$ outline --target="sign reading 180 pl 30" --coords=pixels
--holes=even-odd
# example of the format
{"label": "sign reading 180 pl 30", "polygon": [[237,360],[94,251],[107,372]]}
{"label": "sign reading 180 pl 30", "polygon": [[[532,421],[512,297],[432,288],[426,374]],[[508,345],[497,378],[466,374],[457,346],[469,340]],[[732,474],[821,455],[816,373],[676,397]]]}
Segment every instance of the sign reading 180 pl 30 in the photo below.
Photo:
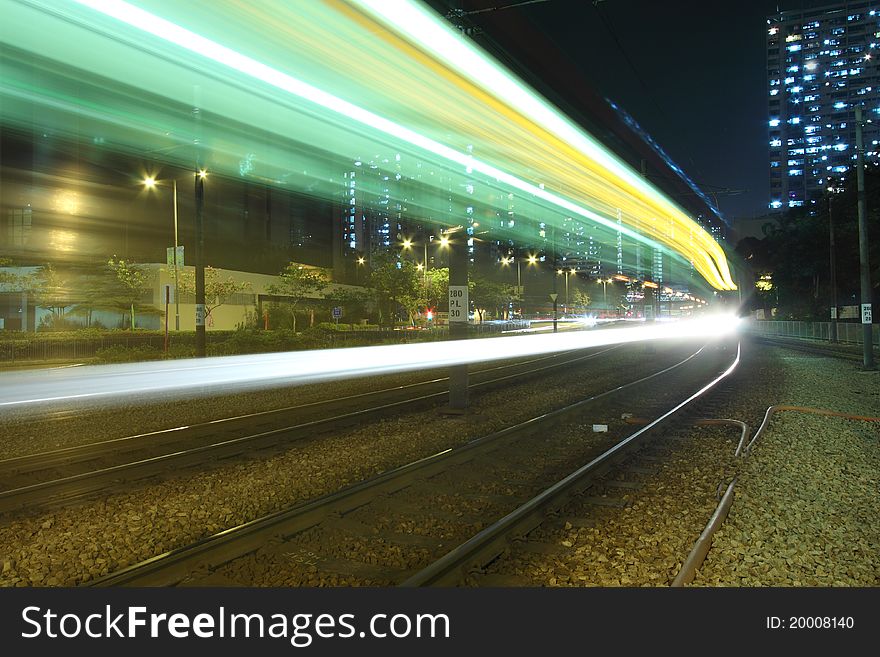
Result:
{"label": "sign reading 180 pl 30", "polygon": [[449,312],[448,316],[449,322],[468,322],[468,286],[455,286],[449,285]]}

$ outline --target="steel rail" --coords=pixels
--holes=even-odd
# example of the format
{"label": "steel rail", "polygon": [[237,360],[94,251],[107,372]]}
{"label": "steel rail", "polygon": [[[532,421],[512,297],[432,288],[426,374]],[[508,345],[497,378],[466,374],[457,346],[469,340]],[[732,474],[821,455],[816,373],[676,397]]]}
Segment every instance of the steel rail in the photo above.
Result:
{"label": "steel rail", "polygon": [[510,535],[524,535],[543,522],[548,511],[556,508],[574,493],[589,486],[627,452],[641,436],[664,423],[731,374],[740,362],[741,347],[738,343],[736,358],[728,368],[708,384],[647,425],[641,428],[605,452],[477,534],[401,584],[404,587],[451,585],[459,582],[463,574],[471,568],[485,564],[503,551]]}
{"label": "steel rail", "polygon": [[[411,411],[415,408],[445,400],[448,394],[444,391],[415,397],[411,397],[355,411],[258,432],[149,457],[6,490],[0,492],[0,513],[5,513],[35,504],[67,503],[79,500],[114,484],[164,473],[171,467],[190,467],[203,464],[206,458],[215,459],[227,458],[256,450],[272,448],[282,439],[289,441],[309,437],[363,421],[369,417],[386,415],[390,412],[404,410]],[[550,369],[566,367],[604,354],[618,347],[612,347],[563,362],[470,384],[472,389],[493,386],[510,379],[531,376]],[[382,396],[422,384],[413,384],[381,391]],[[198,425],[199,430],[215,426],[222,421],[213,421]],[[376,397],[381,393],[363,393],[360,397],[372,395]],[[237,416],[236,420],[253,416]],[[170,430],[184,431],[187,427]],[[99,457],[93,454],[88,461]],[[334,400],[332,408],[338,407]],[[68,450],[59,450],[64,455]]]}
{"label": "steel rail", "polygon": [[[227,423],[250,422],[257,418],[286,414],[330,406],[345,406],[354,401],[382,396],[407,390],[441,384],[448,381],[448,377],[438,377],[433,379],[350,395],[329,400],[322,400],[275,409],[224,417],[199,423],[167,428],[104,440],[16,457],[0,459],[0,473],[48,468],[81,460],[91,460],[101,457],[109,451],[108,447],[126,445],[187,430],[221,427]],[[544,360],[560,358],[575,352],[565,352],[518,362],[483,369],[472,374],[480,375],[494,371],[519,367]],[[69,421],[71,413],[67,411],[58,411],[58,421]],[[135,444],[130,450],[144,449],[142,445]],[[541,371],[545,368],[538,368],[524,374]],[[609,350],[606,349],[589,356],[598,355]],[[562,363],[550,367],[570,364]]]}
{"label": "steel rail", "polygon": [[734,488],[738,478],[736,476],[728,486],[717,507],[703,531],[671,584],[672,587],[682,587],[694,580],[696,572],[702,564],[711,547],[713,535],[726,519],[734,498]]}
{"label": "steel rail", "polygon": [[184,546],[89,582],[87,586],[149,586],[177,584],[194,571],[218,567],[257,549],[278,536],[291,536],[317,524],[333,513],[345,513],[367,503],[381,493],[395,492],[409,486],[412,482],[432,476],[459,463],[471,460],[481,451],[498,447],[502,441],[540,430],[553,423],[580,412],[595,401],[645,383],[682,366],[698,356],[705,348],[701,347],[682,361],[635,380],[620,385],[569,405],[473,440],[465,444],[390,470],[364,481],[289,509],[284,509],[213,535],[188,546]]}

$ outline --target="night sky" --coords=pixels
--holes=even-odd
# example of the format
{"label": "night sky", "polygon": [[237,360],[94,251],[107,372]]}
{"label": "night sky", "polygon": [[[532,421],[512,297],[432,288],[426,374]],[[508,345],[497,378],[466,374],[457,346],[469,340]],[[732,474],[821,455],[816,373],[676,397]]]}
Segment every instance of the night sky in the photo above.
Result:
{"label": "night sky", "polygon": [[[475,37],[493,42],[496,31],[510,21],[527,21],[531,29],[541,32],[559,48],[556,56],[567,58],[581,78],[571,80],[572,88],[583,84],[623,106],[703,190],[714,191],[726,220],[766,214],[768,197],[767,152],[766,17],[776,11],[826,5],[830,2],[758,0],[720,1],[603,0],[597,8],[592,0],[551,0],[537,3],[472,15],[467,18],[484,29],[484,35]],[[437,0],[432,6],[470,9],[507,6],[523,0]],[[517,46],[526,51],[531,47],[524,38]],[[504,49],[515,59],[520,54],[509,47]],[[571,90],[554,87],[563,97]]]}

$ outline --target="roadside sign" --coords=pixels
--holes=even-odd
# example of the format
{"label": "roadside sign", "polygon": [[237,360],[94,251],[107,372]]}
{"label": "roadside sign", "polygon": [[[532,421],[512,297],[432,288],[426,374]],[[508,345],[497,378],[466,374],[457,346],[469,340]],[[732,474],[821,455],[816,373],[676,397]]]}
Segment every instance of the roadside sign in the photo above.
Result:
{"label": "roadside sign", "polygon": [[861,304],[861,324],[872,324],[872,304],[868,303],[869,304]]}
{"label": "roadside sign", "polygon": [[162,286],[161,299],[160,303],[174,304],[174,286],[170,284],[166,284]]}
{"label": "roadside sign", "polygon": [[830,311],[830,315],[831,319],[837,319],[837,307],[831,307]]}
{"label": "roadside sign", "polygon": [[336,319],[337,319],[341,318],[343,314],[343,310],[342,307],[333,307],[332,312],[332,317]]}
{"label": "roadside sign", "polygon": [[556,302],[558,295],[557,293],[552,293],[548,296],[550,296],[551,301]]}
{"label": "roadside sign", "polygon": [[455,286],[449,285],[449,314],[448,316],[449,322],[468,322],[468,309],[469,305],[468,296],[468,286]]}
{"label": "roadside sign", "polygon": [[[166,257],[167,265],[173,267],[175,263],[174,260],[174,255],[175,247],[166,247]],[[177,267],[184,267],[184,246],[181,245],[176,247],[177,251]]]}

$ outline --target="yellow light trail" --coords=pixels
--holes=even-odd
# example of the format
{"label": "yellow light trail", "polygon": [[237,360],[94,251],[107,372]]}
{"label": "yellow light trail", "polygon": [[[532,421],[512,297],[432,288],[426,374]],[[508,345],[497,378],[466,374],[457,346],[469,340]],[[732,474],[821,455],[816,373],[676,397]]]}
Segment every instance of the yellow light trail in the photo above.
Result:
{"label": "yellow light trail", "polygon": [[[652,246],[664,246],[693,263],[694,269],[716,289],[736,289],[723,251],[713,238],[670,200],[589,135],[426,8],[410,0],[360,0],[228,2],[197,0],[184,4],[167,0],[142,0],[136,4],[119,0],[72,0],[68,2],[21,0],[20,4],[81,24],[81,29],[105,35],[143,53],[157,50],[146,34],[167,45],[160,56],[205,74],[252,81],[256,109],[266,104],[255,92],[263,84],[296,100],[298,108],[284,107],[284,113],[299,112],[305,119],[294,139],[348,157],[371,138],[370,134],[351,134],[351,128],[317,129],[316,110],[331,113],[445,162],[448,170],[479,174],[482,198],[473,199],[500,209],[482,190],[507,189],[518,193],[534,219],[562,229],[566,216]],[[125,72],[125,61],[90,62],[82,67],[127,83],[138,83],[137,77]],[[209,110],[243,121],[246,109],[221,105],[233,96],[206,93]],[[182,85],[167,76],[144,88],[179,100]],[[269,114],[252,122],[277,131]],[[63,45],[53,42],[47,46],[63,57]],[[106,16],[131,30],[123,34]],[[78,5],[100,13],[73,12]],[[537,207],[547,208],[546,216],[535,216]]]}

